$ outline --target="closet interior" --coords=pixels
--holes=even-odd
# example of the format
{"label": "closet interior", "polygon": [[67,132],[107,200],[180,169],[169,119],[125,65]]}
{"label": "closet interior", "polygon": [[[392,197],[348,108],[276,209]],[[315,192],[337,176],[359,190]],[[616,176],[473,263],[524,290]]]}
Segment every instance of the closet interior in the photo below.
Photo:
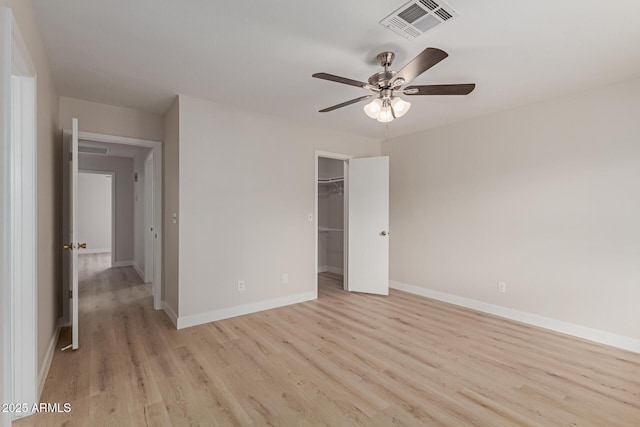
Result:
{"label": "closet interior", "polygon": [[318,273],[331,273],[333,279],[342,280],[344,267],[344,161],[327,158],[318,158]]}

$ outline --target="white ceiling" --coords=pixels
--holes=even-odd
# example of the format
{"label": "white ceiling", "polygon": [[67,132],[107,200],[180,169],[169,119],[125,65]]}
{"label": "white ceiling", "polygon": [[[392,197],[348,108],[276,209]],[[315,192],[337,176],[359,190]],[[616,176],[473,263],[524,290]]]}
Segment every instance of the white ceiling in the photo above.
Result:
{"label": "white ceiling", "polygon": [[477,83],[477,89],[467,97],[411,97],[412,109],[407,115],[389,124],[389,137],[396,136],[585,89],[640,76],[640,0],[536,0],[449,0],[462,16],[410,42],[382,27],[377,22],[406,2],[402,0],[254,1],[152,0],[33,0],[60,95],[163,113],[178,93],[376,138],[384,138],[384,126],[365,116],[360,103],[322,115],[317,110],[366,94],[362,89],[311,78],[313,72],[326,72],[364,81],[379,69],[374,55],[389,48],[397,54],[393,69],[398,69],[429,45],[447,51],[451,56],[415,80],[414,84]]}

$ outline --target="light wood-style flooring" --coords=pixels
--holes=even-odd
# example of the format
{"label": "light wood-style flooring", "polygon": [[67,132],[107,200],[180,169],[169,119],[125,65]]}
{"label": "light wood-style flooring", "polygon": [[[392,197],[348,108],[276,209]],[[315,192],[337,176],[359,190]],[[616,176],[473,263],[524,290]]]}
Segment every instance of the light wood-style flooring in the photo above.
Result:
{"label": "light wood-style flooring", "polygon": [[[189,425],[362,426],[426,425],[467,426],[640,426],[640,355],[557,334],[451,305],[393,290],[388,297],[344,293],[337,276],[321,275],[319,300],[176,331],[164,313],[153,309],[149,285],[142,284],[132,268],[109,269],[105,255],[81,255],[80,350],[55,353],[41,401],[73,404],[70,414],[37,414],[14,424],[18,426],[185,426]],[[63,332],[57,349],[69,342],[69,332]]]}

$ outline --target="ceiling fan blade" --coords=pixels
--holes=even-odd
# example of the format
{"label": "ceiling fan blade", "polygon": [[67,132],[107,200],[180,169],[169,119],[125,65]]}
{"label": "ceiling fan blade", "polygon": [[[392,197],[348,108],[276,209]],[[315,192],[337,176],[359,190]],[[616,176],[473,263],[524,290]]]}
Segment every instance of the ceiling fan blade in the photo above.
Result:
{"label": "ceiling fan blade", "polygon": [[311,77],[327,80],[344,84],[358,87],[365,88],[368,86],[367,83],[359,81],[330,74],[326,73],[315,73]]}
{"label": "ceiling fan blade", "polygon": [[377,95],[366,95],[368,96],[364,96],[347,101],[340,104],[335,105],[321,110],[318,111],[320,112],[327,112],[331,111],[362,101],[369,99]]}
{"label": "ceiling fan blade", "polygon": [[442,50],[430,47],[424,50],[411,61],[407,64],[394,76],[394,81],[403,78],[405,84],[410,82],[427,70],[446,58],[448,54]]}
{"label": "ceiling fan blade", "polygon": [[446,84],[444,85],[417,85],[406,87],[403,91],[405,95],[466,95],[472,92],[475,88],[475,84]]}

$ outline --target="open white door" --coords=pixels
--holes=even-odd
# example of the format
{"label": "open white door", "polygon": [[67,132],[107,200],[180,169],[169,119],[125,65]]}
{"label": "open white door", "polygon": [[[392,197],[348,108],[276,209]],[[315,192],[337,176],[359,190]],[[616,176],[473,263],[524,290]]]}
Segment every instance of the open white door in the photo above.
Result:
{"label": "open white door", "polygon": [[69,148],[69,187],[68,192],[69,196],[68,217],[69,222],[68,233],[64,249],[70,251],[68,270],[68,282],[69,297],[71,305],[71,313],[70,318],[72,330],[72,344],[62,349],[65,350],[69,348],[78,349],[78,250],[81,245],[78,241],[78,220],[77,207],[78,185],[78,119],[72,118],[72,133]]}
{"label": "open white door", "polygon": [[148,283],[153,281],[154,263],[154,190],[153,186],[154,176],[153,166],[154,162],[153,152],[145,159],[144,170],[144,230],[144,251],[145,255],[144,274],[144,282]]}
{"label": "open white door", "polygon": [[361,292],[384,295],[389,295],[389,243],[388,239],[389,217],[389,157],[372,157],[348,160],[347,177],[347,196],[346,200],[348,224],[347,247],[347,270],[348,274],[347,291]]}

